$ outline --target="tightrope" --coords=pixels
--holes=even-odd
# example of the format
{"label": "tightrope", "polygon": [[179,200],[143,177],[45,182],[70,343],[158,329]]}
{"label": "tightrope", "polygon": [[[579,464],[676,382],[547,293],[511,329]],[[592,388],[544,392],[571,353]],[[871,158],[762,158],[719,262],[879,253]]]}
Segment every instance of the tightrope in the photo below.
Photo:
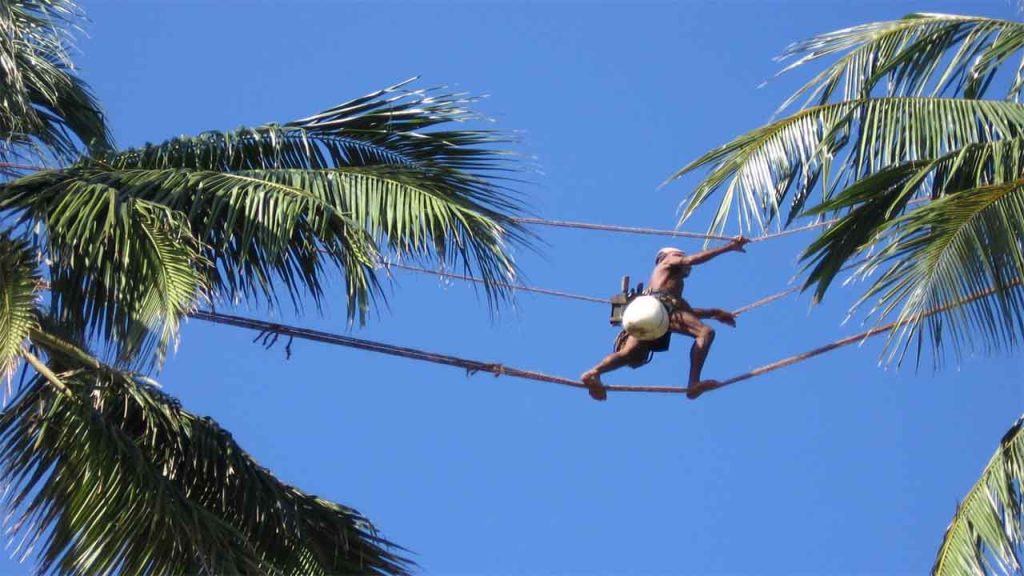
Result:
{"label": "tightrope", "polygon": [[[462,368],[469,374],[485,372],[498,376],[508,376],[580,388],[588,388],[581,381],[507,366],[499,363],[485,362],[411,348],[398,346],[293,326],[214,312],[196,311],[191,316],[199,320],[257,330],[261,333],[273,333],[303,339],[425,361]],[[790,356],[721,381],[719,385],[706,391],[722,388],[808,359],[856,342],[860,342],[924,318],[980,299],[995,294],[1000,288],[993,288],[971,295],[953,303],[930,309],[911,319],[893,321],[804,352]],[[690,392],[688,388],[668,386],[604,385],[605,390],[615,392],[637,392],[678,394]],[[1006,284],[1004,288],[1019,286],[1024,280],[1018,278]]]}

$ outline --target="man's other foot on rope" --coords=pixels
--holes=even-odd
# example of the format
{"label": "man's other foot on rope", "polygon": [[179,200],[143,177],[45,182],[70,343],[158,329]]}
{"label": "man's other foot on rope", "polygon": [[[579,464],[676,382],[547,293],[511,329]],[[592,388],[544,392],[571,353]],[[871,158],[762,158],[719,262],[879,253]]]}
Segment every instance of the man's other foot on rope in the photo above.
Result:
{"label": "man's other foot on rope", "polygon": [[705,392],[718,388],[722,386],[721,382],[714,380],[705,380],[694,383],[688,384],[686,395],[688,399],[696,399]]}
{"label": "man's other foot on rope", "polygon": [[607,393],[600,380],[600,374],[595,370],[589,370],[582,375],[581,378],[582,382],[587,386],[590,397],[599,401],[603,401],[607,399]]}

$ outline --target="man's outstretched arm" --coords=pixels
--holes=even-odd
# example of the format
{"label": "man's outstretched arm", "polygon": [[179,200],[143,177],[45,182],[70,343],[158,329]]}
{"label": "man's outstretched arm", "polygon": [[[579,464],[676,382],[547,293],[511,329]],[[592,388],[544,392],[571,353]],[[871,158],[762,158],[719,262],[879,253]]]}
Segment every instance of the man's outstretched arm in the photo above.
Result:
{"label": "man's outstretched arm", "polygon": [[692,266],[702,264],[724,253],[734,251],[741,252],[745,252],[744,247],[750,240],[742,236],[736,236],[727,243],[721,246],[693,254],[684,256],[686,264]]}

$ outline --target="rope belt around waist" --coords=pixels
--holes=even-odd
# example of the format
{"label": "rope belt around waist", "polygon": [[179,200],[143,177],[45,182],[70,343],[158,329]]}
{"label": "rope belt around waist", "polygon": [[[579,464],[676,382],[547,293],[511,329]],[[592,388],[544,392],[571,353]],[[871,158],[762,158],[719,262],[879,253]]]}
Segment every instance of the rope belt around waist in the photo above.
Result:
{"label": "rope belt around waist", "polygon": [[677,310],[682,309],[686,307],[685,301],[679,296],[667,291],[659,290],[646,290],[643,294],[656,297],[665,308],[667,313],[670,315]]}

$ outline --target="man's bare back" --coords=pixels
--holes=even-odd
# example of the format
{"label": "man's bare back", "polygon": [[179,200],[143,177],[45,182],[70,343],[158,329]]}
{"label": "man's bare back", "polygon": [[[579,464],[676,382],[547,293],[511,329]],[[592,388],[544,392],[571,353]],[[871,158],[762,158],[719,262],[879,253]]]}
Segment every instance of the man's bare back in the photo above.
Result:
{"label": "man's bare back", "polygon": [[[701,372],[715,335],[715,331],[700,320],[709,317],[730,326],[735,326],[735,316],[729,312],[721,309],[707,309],[693,308],[682,297],[685,279],[689,274],[693,266],[700,265],[724,253],[733,251],[744,252],[744,246],[750,241],[740,235],[723,246],[688,255],[675,248],[665,248],[659,251],[648,285],[648,293],[671,302],[669,330],[674,333],[684,334],[695,338],[690,354],[691,364],[689,373],[687,398],[694,399],[707,390],[719,387],[720,383],[714,380],[701,380]],[[591,397],[597,400],[606,400],[606,393],[600,380],[600,375],[627,365],[639,366],[643,364],[649,353],[650,343],[639,340],[629,335],[623,338],[621,334],[615,351],[581,376],[581,380],[588,386]]]}

